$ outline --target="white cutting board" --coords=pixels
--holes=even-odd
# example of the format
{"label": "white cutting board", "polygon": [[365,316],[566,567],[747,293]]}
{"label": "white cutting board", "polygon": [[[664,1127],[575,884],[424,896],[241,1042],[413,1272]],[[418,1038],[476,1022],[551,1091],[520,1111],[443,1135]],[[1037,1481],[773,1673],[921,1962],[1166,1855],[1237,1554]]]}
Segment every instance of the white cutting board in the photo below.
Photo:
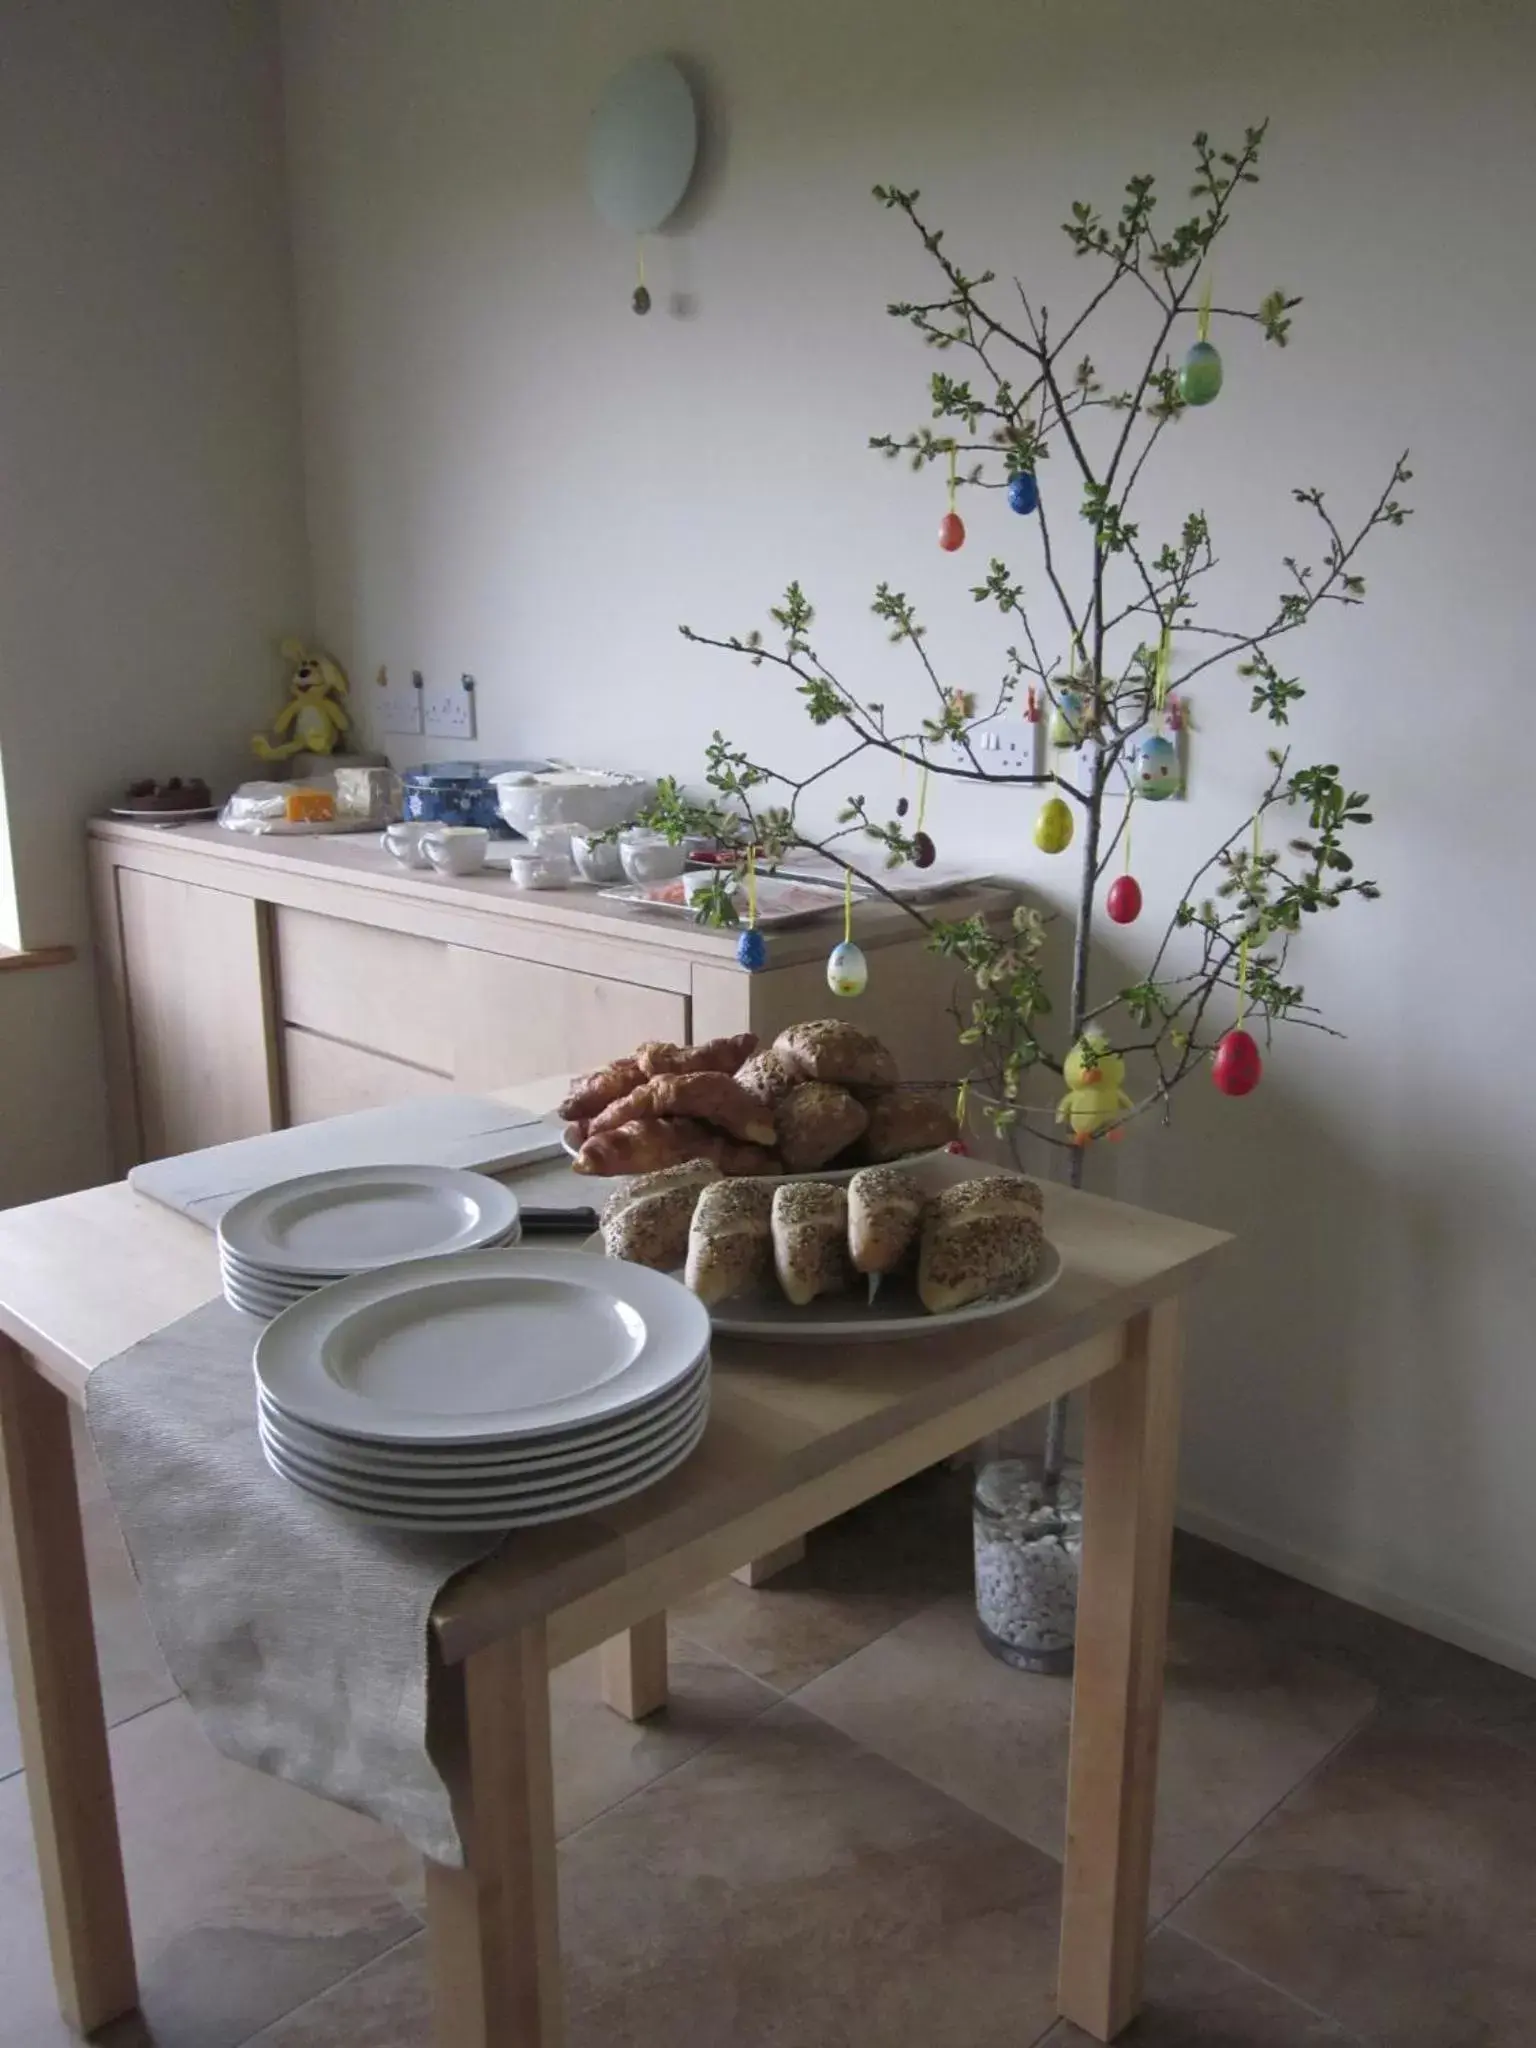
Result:
{"label": "white cutting board", "polygon": [[128,1176],[130,1187],[212,1228],[234,1202],[250,1192],[308,1173],[343,1167],[394,1164],[432,1164],[494,1173],[523,1162],[563,1157],[558,1120],[545,1120],[529,1111],[482,1098],[440,1096],[415,1099],[241,1140],[135,1167]]}

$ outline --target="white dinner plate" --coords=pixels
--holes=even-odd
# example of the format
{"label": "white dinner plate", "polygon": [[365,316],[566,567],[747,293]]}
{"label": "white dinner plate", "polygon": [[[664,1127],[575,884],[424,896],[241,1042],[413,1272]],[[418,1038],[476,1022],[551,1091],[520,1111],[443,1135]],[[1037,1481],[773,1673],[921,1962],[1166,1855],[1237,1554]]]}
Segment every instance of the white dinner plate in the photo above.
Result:
{"label": "white dinner plate", "polygon": [[472,1443],[546,1435],[646,1407],[687,1378],[709,1347],[709,1313],[689,1291],[667,1274],[569,1249],[521,1247],[413,1260],[329,1285],[286,1309],[261,1333],[254,1350],[255,1377],[274,1405],[300,1421],[378,1443]]}
{"label": "white dinner plate", "polygon": [[707,1411],[674,1454],[651,1471],[592,1499],[571,1498],[564,1503],[512,1514],[496,1513],[486,1516],[464,1512],[417,1512],[357,1506],[332,1485],[306,1483],[285,1467],[269,1446],[263,1443],[264,1455],[274,1471],[318,1500],[351,1519],[419,1534],[492,1533],[515,1527],[535,1526],[602,1510],[657,1484],[680,1466],[697,1446],[707,1427]]}
{"label": "white dinner plate", "polygon": [[618,1446],[641,1443],[664,1431],[708,1395],[710,1366],[707,1353],[691,1375],[661,1401],[601,1425],[505,1446],[378,1446],[312,1428],[275,1408],[258,1392],[258,1418],[284,1442],[316,1463],[329,1464],[372,1478],[509,1475],[562,1468],[611,1454]]}
{"label": "white dinner plate", "polygon": [[223,1214],[218,1230],[219,1245],[244,1263],[288,1280],[308,1278],[322,1282],[412,1259],[465,1252],[503,1241],[518,1222],[517,1197],[500,1183],[466,1170],[419,1165],[340,1168],[302,1176],[247,1195]]}
{"label": "white dinner plate", "polygon": [[362,1475],[295,1450],[271,1423],[261,1419],[257,1426],[264,1447],[302,1479],[344,1491],[362,1504],[418,1510],[467,1508],[478,1514],[541,1506],[619,1484],[666,1461],[691,1434],[708,1408],[708,1388],[689,1410],[673,1419],[663,1434],[652,1441],[609,1454],[602,1462],[568,1469],[509,1476],[458,1475],[438,1481]]}
{"label": "white dinner plate", "polygon": [[955,1310],[932,1314],[922,1309],[910,1282],[884,1282],[872,1304],[861,1293],[821,1297],[805,1307],[796,1307],[781,1297],[758,1296],[719,1303],[710,1312],[715,1332],[779,1344],[832,1339],[879,1343],[918,1337],[1010,1314],[1045,1295],[1060,1279],[1064,1264],[1057,1249],[1046,1241],[1034,1281],[1010,1296],[976,1302]]}

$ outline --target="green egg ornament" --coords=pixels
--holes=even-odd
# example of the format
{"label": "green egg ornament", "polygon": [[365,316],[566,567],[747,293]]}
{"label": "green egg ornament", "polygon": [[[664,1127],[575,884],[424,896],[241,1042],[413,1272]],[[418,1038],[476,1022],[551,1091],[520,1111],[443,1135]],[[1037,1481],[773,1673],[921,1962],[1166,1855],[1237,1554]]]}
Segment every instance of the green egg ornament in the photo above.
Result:
{"label": "green egg ornament", "polygon": [[1207,341],[1196,341],[1187,352],[1178,375],[1179,394],[1188,406],[1197,407],[1208,405],[1217,397],[1223,385],[1223,366],[1217,349]]}
{"label": "green egg ornament", "polygon": [[868,969],[866,959],[861,949],[849,940],[835,946],[828,958],[826,974],[828,986],[834,995],[844,998],[854,998],[863,993],[868,983]]}
{"label": "green egg ornament", "polygon": [[1071,842],[1075,828],[1072,812],[1065,800],[1059,797],[1052,797],[1043,805],[1035,823],[1033,835],[1036,846],[1045,853],[1054,855],[1064,851]]}
{"label": "green egg ornament", "polygon": [[1143,740],[1138,752],[1136,768],[1136,794],[1153,801],[1160,801],[1176,795],[1182,783],[1177,748],[1164,735],[1152,734]]}

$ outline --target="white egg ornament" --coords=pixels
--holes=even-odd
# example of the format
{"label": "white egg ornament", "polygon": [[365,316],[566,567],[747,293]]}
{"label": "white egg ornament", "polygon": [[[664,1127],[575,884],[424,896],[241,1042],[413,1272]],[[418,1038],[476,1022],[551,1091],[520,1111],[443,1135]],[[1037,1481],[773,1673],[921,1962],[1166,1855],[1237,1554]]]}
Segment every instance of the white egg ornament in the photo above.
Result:
{"label": "white egg ornament", "polygon": [[829,955],[826,972],[828,986],[834,995],[843,998],[854,998],[863,993],[868,984],[868,969],[866,959],[861,949],[851,941],[839,942]]}
{"label": "white egg ornament", "polygon": [[1178,753],[1174,743],[1161,734],[1152,734],[1143,740],[1138,751],[1136,770],[1136,794],[1154,802],[1176,796],[1182,784]]}

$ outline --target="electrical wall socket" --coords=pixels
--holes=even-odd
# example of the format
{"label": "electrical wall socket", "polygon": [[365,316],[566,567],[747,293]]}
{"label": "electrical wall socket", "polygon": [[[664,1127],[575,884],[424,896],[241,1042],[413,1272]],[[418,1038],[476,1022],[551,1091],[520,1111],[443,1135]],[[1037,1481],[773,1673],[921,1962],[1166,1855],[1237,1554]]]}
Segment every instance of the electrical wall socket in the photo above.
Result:
{"label": "electrical wall socket", "polygon": [[423,701],[425,733],[430,737],[472,739],[476,736],[475,681],[471,675],[465,674],[455,684],[429,686],[424,690]]}
{"label": "electrical wall socket", "polygon": [[376,674],[377,695],[373,700],[379,730],[385,735],[420,735],[424,732],[420,676],[392,676],[382,664]]}
{"label": "electrical wall socket", "polygon": [[970,752],[960,742],[952,742],[952,759],[970,768],[972,752],[983,771],[1000,776],[1040,774],[1040,738],[1044,722],[1033,724],[1021,717],[1001,717],[977,722],[969,731]]}

